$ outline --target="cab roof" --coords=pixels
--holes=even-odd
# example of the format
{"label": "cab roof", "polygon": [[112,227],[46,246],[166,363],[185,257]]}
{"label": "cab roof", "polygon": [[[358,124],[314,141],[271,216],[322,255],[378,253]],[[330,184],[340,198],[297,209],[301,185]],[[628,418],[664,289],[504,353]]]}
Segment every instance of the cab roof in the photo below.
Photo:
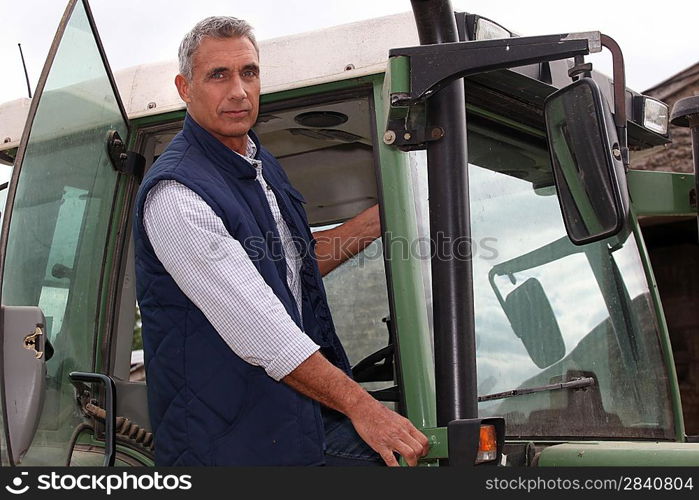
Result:
{"label": "cab roof", "polygon": [[[385,72],[390,48],[420,45],[412,11],[292,35],[260,41],[262,93],[267,94]],[[493,106],[493,111],[504,116],[520,117],[524,124],[543,130],[543,101],[548,94],[570,82],[567,61],[554,61],[550,67],[552,84],[539,80],[539,68],[525,67],[479,74],[466,79],[476,86],[468,92],[479,105]],[[175,88],[174,78],[178,72],[177,60],[172,60],[140,65],[117,71],[114,75],[126,113],[132,119],[181,110],[185,108]],[[31,103],[30,99],[23,98],[0,104],[0,151],[18,148]],[[635,149],[643,149],[668,142],[667,138],[648,131],[629,119],[629,145]],[[595,71],[593,75],[600,85],[602,91],[611,103],[611,79]],[[90,81],[76,85],[72,93],[69,88],[63,89],[73,97],[88,97],[90,88]],[[632,96],[637,94],[627,89],[627,110],[632,110]],[[66,123],[70,120],[59,113]]]}
{"label": "cab roof", "polygon": [[[262,89],[263,94],[271,93],[385,72],[389,49],[399,46],[418,45],[419,41],[412,13],[408,12],[272,39],[259,41]],[[174,79],[178,72],[177,59],[133,66],[113,73],[127,114],[130,119],[185,109],[174,85]],[[31,102],[27,97],[0,104],[0,150],[13,149],[19,144]]]}

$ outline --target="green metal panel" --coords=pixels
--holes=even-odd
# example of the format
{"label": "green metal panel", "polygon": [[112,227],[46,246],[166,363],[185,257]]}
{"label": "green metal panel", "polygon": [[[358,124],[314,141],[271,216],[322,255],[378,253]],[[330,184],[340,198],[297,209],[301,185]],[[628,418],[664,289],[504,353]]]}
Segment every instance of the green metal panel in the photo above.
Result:
{"label": "green metal panel", "polygon": [[409,58],[402,56],[390,58],[387,70],[383,84],[383,89],[382,94],[384,97],[382,101],[377,101],[377,105],[381,102],[384,120],[378,127],[380,137],[387,128],[388,120],[401,120],[406,118],[410,112],[417,116],[419,107],[408,108],[410,107],[395,107],[391,105],[391,95],[398,93],[408,93],[410,89],[410,69]]}
{"label": "green metal panel", "polygon": [[669,172],[630,170],[627,176],[628,186],[632,203],[637,216],[660,215],[696,215],[696,207],[690,206],[690,192],[694,187],[694,175]]}
{"label": "green metal panel", "polygon": [[397,93],[410,93],[410,59],[405,56],[398,56],[389,59],[388,73],[387,80],[390,84],[390,94]]}
{"label": "green metal panel", "polygon": [[[377,145],[380,162],[381,189],[383,197],[387,251],[386,258],[390,267],[391,281],[395,308],[393,312],[397,331],[407,417],[419,428],[436,427],[436,411],[434,366],[423,284],[421,264],[415,256],[408,259],[390,257],[391,238],[400,238],[412,243],[418,240],[415,203],[409,168],[407,167],[408,155],[387,147],[379,140]],[[385,120],[383,109],[382,82],[377,81],[374,86],[374,93],[377,129],[381,130]]]}
{"label": "green metal panel", "polygon": [[131,121],[131,126],[134,131],[134,139],[136,136],[136,132],[141,128],[153,125],[157,125],[184,120],[186,109],[181,109],[183,110],[169,112],[155,115],[151,115],[135,119]]}
{"label": "green metal panel", "polygon": [[423,432],[429,440],[430,448],[428,455],[422,459],[426,460],[444,458],[448,458],[448,431],[446,427],[435,427],[433,428],[426,428],[422,429]]}
{"label": "green metal panel", "polygon": [[318,94],[345,90],[350,89],[356,89],[370,85],[380,75],[370,75],[365,77],[353,78],[311,86],[302,87],[270,94],[263,94],[261,97],[261,105],[302,97]]}
{"label": "green metal panel", "polygon": [[576,443],[572,442],[548,447],[542,451],[539,457],[538,465],[545,467],[591,466],[699,466],[699,443],[625,442],[592,442]]}

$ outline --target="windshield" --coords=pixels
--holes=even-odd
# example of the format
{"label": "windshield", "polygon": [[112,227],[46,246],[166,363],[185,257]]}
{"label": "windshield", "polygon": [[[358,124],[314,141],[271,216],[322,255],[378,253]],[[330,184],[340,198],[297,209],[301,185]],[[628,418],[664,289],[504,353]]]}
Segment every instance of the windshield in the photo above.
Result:
{"label": "windshield", "polygon": [[[667,376],[662,360],[658,335],[658,326],[634,235],[576,247],[567,238],[552,180],[545,142],[542,137],[526,136],[472,119],[469,128],[470,191],[478,384],[480,416],[505,416],[508,437],[583,438],[595,437],[634,438],[673,438],[673,425]],[[413,153],[412,171],[419,185],[426,186],[425,153]],[[426,222],[427,198],[421,200],[422,233],[429,234]],[[495,393],[509,393],[510,397],[487,398]],[[543,388],[532,393],[513,389]]]}

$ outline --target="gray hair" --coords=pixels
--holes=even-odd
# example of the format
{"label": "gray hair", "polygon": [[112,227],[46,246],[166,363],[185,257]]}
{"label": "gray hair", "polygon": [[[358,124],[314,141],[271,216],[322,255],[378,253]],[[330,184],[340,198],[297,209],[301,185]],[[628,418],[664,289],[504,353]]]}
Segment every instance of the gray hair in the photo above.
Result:
{"label": "gray hair", "polygon": [[212,16],[202,20],[195,25],[190,32],[186,34],[181,43],[178,51],[179,67],[179,71],[186,79],[191,80],[193,68],[193,56],[202,41],[205,37],[221,38],[230,38],[245,37],[252,43],[259,56],[259,49],[253,33],[253,29],[251,25],[243,20],[232,17],[224,16]]}

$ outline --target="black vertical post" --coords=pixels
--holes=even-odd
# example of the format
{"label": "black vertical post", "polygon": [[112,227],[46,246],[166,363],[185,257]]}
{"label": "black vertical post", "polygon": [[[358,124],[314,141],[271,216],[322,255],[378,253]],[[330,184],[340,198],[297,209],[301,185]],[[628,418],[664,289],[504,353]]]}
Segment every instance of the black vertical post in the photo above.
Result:
{"label": "black vertical post", "polygon": [[[427,102],[427,120],[428,130],[438,126],[445,132],[442,139],[427,143],[429,200],[431,235],[436,251],[431,263],[432,273],[437,410],[437,425],[446,426],[451,420],[477,418],[477,394],[472,257],[466,131],[465,93],[463,80],[459,79],[431,96]],[[455,17],[449,0],[411,0],[421,45],[459,41]]]}

